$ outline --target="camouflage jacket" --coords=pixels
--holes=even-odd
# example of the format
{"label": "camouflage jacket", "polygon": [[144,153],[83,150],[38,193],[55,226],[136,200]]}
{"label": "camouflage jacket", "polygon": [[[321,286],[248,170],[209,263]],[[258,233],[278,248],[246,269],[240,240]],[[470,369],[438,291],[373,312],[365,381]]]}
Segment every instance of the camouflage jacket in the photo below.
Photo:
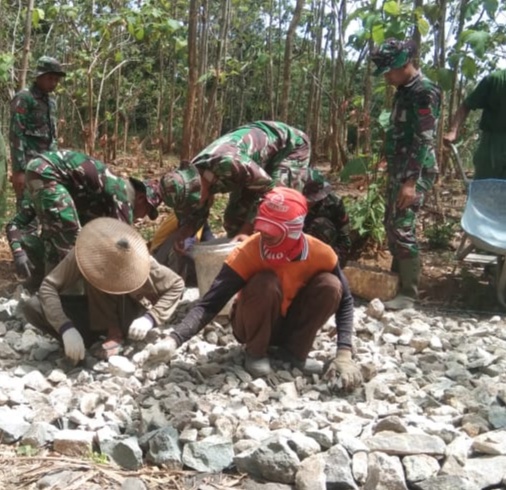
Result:
{"label": "camouflage jacket", "polygon": [[57,147],[57,137],[56,133],[57,121],[57,114],[56,99],[51,95],[43,93],[33,84],[30,88],[26,88],[17,93],[11,101],[11,114],[9,139],[10,143],[12,170],[16,172],[24,171],[29,160],[33,158],[39,153],[46,151],[55,151]]}
{"label": "camouflage jacket", "polygon": [[113,174],[104,163],[82,153],[71,151],[59,151],[55,152],[47,152],[30,161],[27,168],[28,171],[39,175],[41,180],[47,182],[55,182],[63,185],[72,197],[79,215],[85,222],[97,216],[109,216],[128,223],[133,223],[133,207],[132,200],[127,190],[127,183],[124,179]]}
{"label": "camouflage jacket", "polygon": [[385,149],[388,173],[390,177],[403,182],[408,179],[417,179],[426,174],[436,174],[438,171],[435,152],[437,125],[440,112],[441,92],[439,87],[419,73],[407,84],[398,88],[395,94],[392,112],[390,118],[390,125],[386,134]]}
{"label": "camouflage jacket", "polygon": [[310,154],[310,144],[308,136],[301,131],[281,122],[258,121],[240,127],[216,140],[198,154],[192,161],[199,171],[203,178],[213,182],[210,189],[211,194],[222,193],[228,193],[240,188],[245,189],[262,194],[273,188],[279,180],[282,166],[287,166],[291,168],[300,168],[305,167],[309,164]]}
{"label": "camouflage jacket", "polygon": [[322,200],[309,207],[307,215],[304,224],[304,232],[312,235],[331,246],[338,255],[341,260],[345,260],[351,249],[351,243],[349,223],[349,218],[342,200],[337,194],[330,193]]}

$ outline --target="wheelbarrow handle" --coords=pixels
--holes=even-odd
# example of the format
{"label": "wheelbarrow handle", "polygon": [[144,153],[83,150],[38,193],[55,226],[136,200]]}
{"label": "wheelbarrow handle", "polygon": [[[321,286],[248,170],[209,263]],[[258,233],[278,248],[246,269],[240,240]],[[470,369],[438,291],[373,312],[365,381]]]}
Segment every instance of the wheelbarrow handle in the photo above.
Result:
{"label": "wheelbarrow handle", "polygon": [[457,164],[458,169],[461,175],[463,181],[466,187],[466,189],[469,185],[470,181],[467,177],[465,173],[459,153],[456,146],[452,143],[448,143],[448,146],[454,160]]}

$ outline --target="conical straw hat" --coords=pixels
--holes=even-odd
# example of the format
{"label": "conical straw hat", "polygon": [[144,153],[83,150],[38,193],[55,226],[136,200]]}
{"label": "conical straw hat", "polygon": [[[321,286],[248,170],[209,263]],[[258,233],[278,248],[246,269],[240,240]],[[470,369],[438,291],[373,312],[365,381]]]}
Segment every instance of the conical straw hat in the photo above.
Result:
{"label": "conical straw hat", "polygon": [[93,286],[102,291],[112,294],[125,294],[140,288],[147,280],[150,268],[150,256],[146,243],[139,233],[130,225],[113,218],[104,217],[95,219],[84,226],[78,235],[75,246],[75,254],[78,266],[85,279]]}

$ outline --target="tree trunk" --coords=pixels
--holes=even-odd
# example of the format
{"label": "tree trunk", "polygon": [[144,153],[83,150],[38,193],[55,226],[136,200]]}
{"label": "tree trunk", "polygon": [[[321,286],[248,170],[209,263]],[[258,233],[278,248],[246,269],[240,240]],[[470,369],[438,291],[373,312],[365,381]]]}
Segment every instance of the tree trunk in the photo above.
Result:
{"label": "tree trunk", "polygon": [[267,69],[266,83],[268,96],[268,101],[270,111],[269,116],[271,120],[275,119],[276,110],[275,107],[275,98],[273,67],[273,61],[272,38],[273,26],[274,6],[274,2],[275,1],[271,0],[269,10],[269,22],[267,40],[267,46],[266,46],[268,58]]}
{"label": "tree trunk", "polygon": [[28,69],[29,62],[30,48],[31,38],[32,16],[34,4],[34,0],[28,0],[25,22],[24,33],[24,38],[23,51],[21,71],[20,77],[19,88],[21,89],[26,86],[26,77]]}
{"label": "tree trunk", "polygon": [[288,112],[290,92],[292,52],[294,38],[297,26],[300,20],[302,9],[304,4],[304,0],[297,0],[293,16],[288,29],[286,36],[284,56],[283,67],[282,94],[280,104],[280,120],[284,121],[288,121]]}
{"label": "tree trunk", "polygon": [[192,132],[194,119],[197,90],[198,70],[197,61],[197,28],[198,6],[198,0],[190,0],[188,38],[188,83],[186,105],[184,113],[183,126],[183,138],[180,156],[181,160],[187,160],[191,158],[192,152]]}
{"label": "tree trunk", "polygon": [[208,97],[209,103],[208,102],[207,114],[204,126],[204,134],[210,137],[215,137],[214,131],[211,130],[211,121],[213,121],[219,129],[221,124],[220,121],[222,116],[217,99],[218,88],[222,83],[222,61],[226,52],[226,46],[230,17],[230,0],[222,0],[221,9],[220,33],[217,46],[216,53],[215,71],[211,91]]}

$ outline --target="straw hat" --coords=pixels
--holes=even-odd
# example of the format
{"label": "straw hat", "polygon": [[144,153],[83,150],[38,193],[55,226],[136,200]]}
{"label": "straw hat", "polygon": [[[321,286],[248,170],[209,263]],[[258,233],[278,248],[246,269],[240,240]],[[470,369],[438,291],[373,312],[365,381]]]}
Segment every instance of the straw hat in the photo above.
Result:
{"label": "straw hat", "polygon": [[84,226],[78,235],[75,246],[75,254],[78,267],[86,280],[94,287],[104,292],[112,294],[124,294],[129,293],[141,287],[147,280],[150,269],[150,256],[145,241],[137,231],[129,225],[116,219],[105,217],[93,220]]}

